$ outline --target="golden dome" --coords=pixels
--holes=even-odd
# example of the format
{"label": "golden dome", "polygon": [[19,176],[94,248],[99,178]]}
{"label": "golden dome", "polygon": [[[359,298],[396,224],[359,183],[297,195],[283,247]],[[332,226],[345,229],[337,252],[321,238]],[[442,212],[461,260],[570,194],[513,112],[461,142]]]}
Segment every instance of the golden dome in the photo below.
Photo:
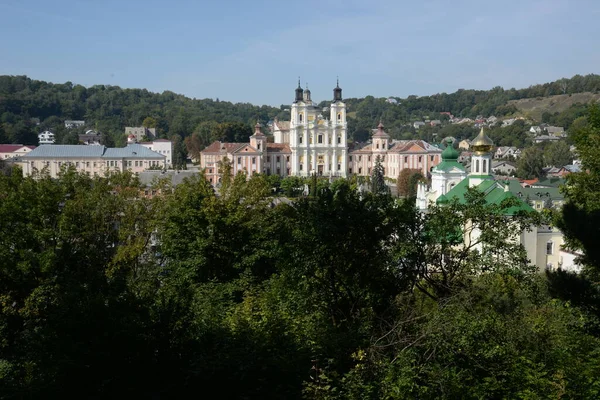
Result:
{"label": "golden dome", "polygon": [[494,144],[492,140],[486,135],[482,127],[481,130],[477,137],[472,141],[471,146],[472,150],[477,153],[486,153],[491,152]]}

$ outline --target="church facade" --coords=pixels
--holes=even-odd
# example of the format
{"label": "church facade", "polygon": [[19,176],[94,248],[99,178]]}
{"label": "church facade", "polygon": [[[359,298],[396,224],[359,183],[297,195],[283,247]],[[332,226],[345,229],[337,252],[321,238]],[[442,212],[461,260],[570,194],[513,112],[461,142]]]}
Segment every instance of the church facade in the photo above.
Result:
{"label": "church facade", "polygon": [[328,117],[323,116],[323,110],[314,103],[309,88],[303,90],[299,81],[290,111],[290,121],[274,121],[272,130],[274,143],[269,143],[258,122],[249,143],[228,143],[216,141],[201,152],[200,166],[204,170],[206,178],[214,185],[220,183],[219,163],[225,156],[231,161],[233,174],[242,173],[250,175],[254,173],[276,174],[282,177],[291,176],[307,177],[314,174],[326,177],[346,177],[353,174],[364,176],[369,176],[378,158],[383,166],[386,177],[396,179],[403,168],[420,169],[425,177],[441,160],[441,149],[421,140],[392,140],[381,123],[374,132],[370,143],[349,145],[347,131],[347,110],[342,98],[342,90],[339,86],[339,82],[333,90],[333,99],[329,106]]}
{"label": "church facade", "polygon": [[[459,152],[453,148],[452,143],[448,143],[442,154],[442,162],[431,171],[431,186],[429,187],[424,183],[419,183],[417,190],[416,207],[424,213],[433,204],[442,205],[454,200],[464,202],[467,191],[472,188],[482,192],[486,201],[490,204],[499,204],[507,198],[514,198],[518,199],[517,205],[507,210],[507,217],[519,211],[530,211],[534,210],[521,195],[521,186],[517,183],[512,184],[496,180],[492,174],[491,168],[493,143],[483,129],[470,145],[473,151],[471,172],[467,174],[464,167],[458,162]],[[562,250],[564,242],[562,233],[553,226],[545,225],[541,226],[533,226],[528,230],[521,232],[515,232],[515,239],[523,245],[530,263],[540,270],[561,268],[574,270],[578,268],[573,262],[566,260]],[[476,240],[478,231],[475,227],[471,240]],[[481,253],[483,249],[481,243],[477,248]]]}

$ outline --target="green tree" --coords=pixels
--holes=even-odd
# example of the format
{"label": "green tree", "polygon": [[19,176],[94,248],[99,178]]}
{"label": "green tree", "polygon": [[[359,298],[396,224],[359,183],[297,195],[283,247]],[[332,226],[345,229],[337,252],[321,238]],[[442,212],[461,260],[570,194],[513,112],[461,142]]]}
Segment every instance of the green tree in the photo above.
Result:
{"label": "green tree", "polygon": [[562,167],[569,164],[573,161],[573,157],[570,150],[570,146],[564,140],[560,140],[549,144],[544,150],[544,158],[545,164],[557,167]]}
{"label": "green tree", "polygon": [[518,160],[516,173],[519,178],[524,179],[540,178],[544,175],[543,169],[545,165],[543,152],[537,147],[529,147],[524,150]]}
{"label": "green tree", "polygon": [[158,123],[157,124],[157,120],[153,117],[146,117],[142,123],[142,126],[148,128],[156,128]]}
{"label": "green tree", "polygon": [[385,182],[384,169],[381,160],[380,156],[377,156],[375,160],[375,164],[372,170],[371,177],[371,192],[375,194],[389,194],[389,188]]}
{"label": "green tree", "polygon": [[600,271],[600,247],[596,244],[600,225],[600,157],[598,157],[598,148],[600,148],[600,109],[596,104],[590,107],[588,119],[589,126],[579,131],[572,136],[575,144],[577,153],[582,163],[582,172],[567,175],[567,183],[563,189],[566,196],[567,201],[562,210],[562,217],[558,223],[565,235],[569,247],[583,251],[582,262],[592,267],[597,271]]}

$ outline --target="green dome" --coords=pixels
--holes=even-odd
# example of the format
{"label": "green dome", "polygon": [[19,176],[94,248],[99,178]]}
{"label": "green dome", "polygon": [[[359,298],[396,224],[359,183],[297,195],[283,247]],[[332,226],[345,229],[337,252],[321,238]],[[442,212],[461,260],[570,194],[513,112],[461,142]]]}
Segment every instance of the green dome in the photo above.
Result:
{"label": "green dome", "polygon": [[460,154],[455,148],[454,150],[453,144],[449,141],[446,146],[441,155],[442,156],[442,160],[447,161],[457,160]]}

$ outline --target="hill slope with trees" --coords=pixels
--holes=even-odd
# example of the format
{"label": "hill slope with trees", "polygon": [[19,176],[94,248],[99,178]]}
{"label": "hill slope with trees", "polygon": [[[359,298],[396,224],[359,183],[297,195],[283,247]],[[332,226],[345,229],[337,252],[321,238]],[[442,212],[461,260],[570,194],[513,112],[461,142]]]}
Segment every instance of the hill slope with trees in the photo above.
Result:
{"label": "hill slope with trees", "polygon": [[[55,84],[31,79],[25,76],[0,76],[0,143],[37,144],[36,134],[48,128],[55,132],[59,143],[77,143],[76,131],[64,130],[64,119],[86,120],[86,129],[94,129],[104,134],[108,145],[125,145],[124,126],[140,126],[146,121],[151,121],[160,137],[172,138],[181,143],[195,132],[194,145],[187,148],[201,148],[216,139],[245,140],[250,127],[258,120],[264,123],[277,117],[282,120],[289,119],[288,104],[278,107],[258,106],[247,103],[234,103],[210,99],[194,99],[168,91],[159,94],[143,89],[124,89],[117,86],[97,85],[88,88],[70,82]],[[535,108],[533,115],[542,119],[544,111],[548,111],[547,119],[557,111],[569,111],[552,109],[551,103],[532,106],[526,99],[545,99],[551,96],[574,96],[569,106],[576,107],[580,103],[597,99],[600,88],[600,75],[590,74],[533,86],[523,89],[505,89],[498,87],[488,90],[459,90],[451,94],[443,93],[427,96],[409,96],[405,98],[376,98],[372,96],[345,99],[349,114],[349,138],[359,141],[365,140],[379,120],[383,120],[388,131],[396,138],[416,137],[416,132],[407,126],[410,122],[427,118],[445,120],[449,118],[446,112],[458,117],[494,116],[501,117],[526,113],[528,109]],[[239,124],[235,126],[217,126],[224,123]],[[327,106],[328,102],[324,101],[319,106]],[[590,93],[582,97],[579,93]]]}

